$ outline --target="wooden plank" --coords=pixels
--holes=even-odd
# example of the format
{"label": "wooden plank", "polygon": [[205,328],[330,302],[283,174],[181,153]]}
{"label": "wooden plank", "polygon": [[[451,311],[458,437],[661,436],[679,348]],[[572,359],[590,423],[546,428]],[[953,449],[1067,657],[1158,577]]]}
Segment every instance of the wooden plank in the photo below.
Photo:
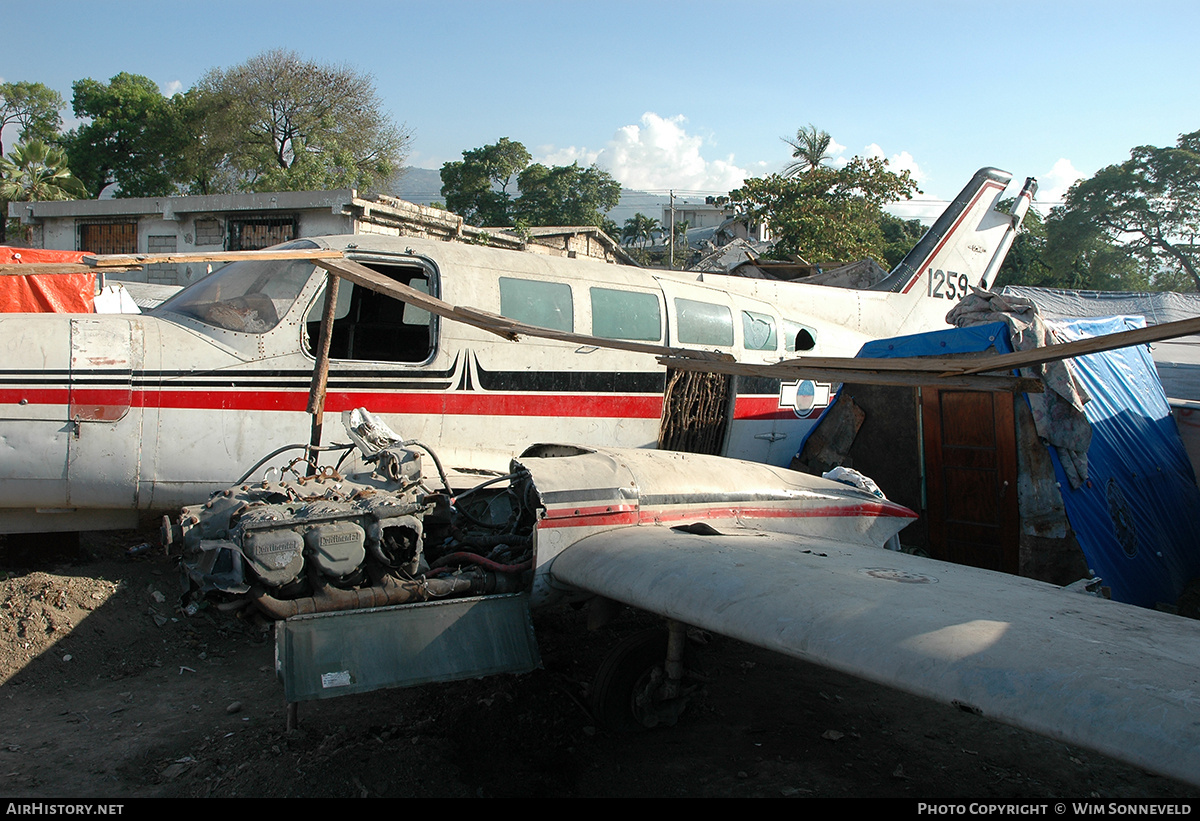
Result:
{"label": "wooden plank", "polygon": [[421,308],[449,320],[471,325],[514,341],[523,336],[556,340],[592,347],[613,349],[710,362],[734,362],[730,354],[669,347],[625,340],[609,339],[533,326],[486,311],[468,306],[456,306],[397,282],[390,278],[352,260],[321,260],[318,265],[331,273],[367,288]]}
{"label": "wooden plank", "polygon": [[956,369],[959,373],[968,374],[1001,369],[1006,370],[1037,365],[1068,358],[1166,340],[1200,333],[1200,316],[1188,319],[1070,342],[1051,345],[1026,351],[1000,355],[981,360],[974,360],[971,366]]}
{"label": "wooden plank", "polygon": [[114,267],[158,264],[216,262],[226,262],[252,260],[312,260],[341,259],[343,255],[342,251],[330,249],[301,249],[299,250],[268,250],[219,252],[103,255],[90,255],[83,258],[84,263],[93,268],[109,269]]}
{"label": "wooden plank", "polygon": [[[948,379],[1016,369],[1084,355],[1171,339],[1200,333],[1200,316],[1189,319],[1071,342],[1051,345],[1026,351],[972,358],[922,357],[879,359],[836,357],[803,357],[785,360],[773,365],[746,367],[768,369],[746,374],[788,379],[815,378],[825,381],[847,381],[865,384],[928,385],[984,390],[1017,390],[1016,384],[1030,384],[1033,380],[1009,383],[1014,387],[985,388],[979,383],[952,384]],[[691,367],[664,360],[671,367]],[[1023,393],[1037,389],[1019,388]],[[886,374],[896,374],[895,381]],[[1007,383],[995,382],[999,387]]]}
{"label": "wooden plank", "polygon": [[[848,382],[858,384],[950,388],[995,392],[1038,393],[1045,391],[1042,382],[1035,378],[994,375],[972,375],[948,374],[916,369],[908,370],[890,369],[882,371],[853,367],[832,368],[819,366],[798,365],[796,360],[760,365],[738,362],[705,362],[694,359],[659,356],[658,361],[666,367],[684,370],[696,370],[786,380],[812,379],[827,382]],[[831,359],[851,366],[858,362],[872,362],[883,361],[916,363],[915,359],[875,360]]]}
{"label": "wooden plank", "polygon": [[[0,265],[0,276],[55,275],[61,275],[87,273],[96,273],[97,268],[81,263],[29,263],[25,264],[6,264]],[[118,267],[120,268],[104,268],[105,272],[118,272],[132,270],[136,268]]]}

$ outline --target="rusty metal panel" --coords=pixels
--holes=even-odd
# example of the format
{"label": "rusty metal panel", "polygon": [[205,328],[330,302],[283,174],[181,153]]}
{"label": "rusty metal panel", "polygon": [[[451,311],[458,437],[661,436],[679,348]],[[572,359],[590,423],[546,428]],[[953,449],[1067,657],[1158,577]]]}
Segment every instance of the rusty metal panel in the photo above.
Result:
{"label": "rusty metal panel", "polygon": [[276,668],[288,702],[314,700],[387,688],[480,677],[493,674],[527,672],[540,666],[540,658],[534,636],[527,594],[508,594],[295,617],[276,624]]}

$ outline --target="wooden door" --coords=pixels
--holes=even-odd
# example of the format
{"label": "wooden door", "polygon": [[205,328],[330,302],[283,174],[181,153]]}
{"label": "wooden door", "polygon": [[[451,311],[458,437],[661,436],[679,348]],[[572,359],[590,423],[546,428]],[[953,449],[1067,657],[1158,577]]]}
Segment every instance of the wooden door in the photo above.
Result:
{"label": "wooden door", "polygon": [[922,389],[922,408],[930,552],[934,558],[1016,574],[1019,570],[1019,516],[1017,500],[1017,467],[1013,401],[1012,394],[970,391]]}

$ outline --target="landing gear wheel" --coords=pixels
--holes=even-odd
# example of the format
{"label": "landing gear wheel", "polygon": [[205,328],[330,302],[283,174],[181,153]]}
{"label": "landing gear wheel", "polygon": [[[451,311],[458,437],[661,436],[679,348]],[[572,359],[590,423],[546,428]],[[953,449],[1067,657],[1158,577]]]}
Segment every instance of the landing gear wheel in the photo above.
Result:
{"label": "landing gear wheel", "polygon": [[[602,662],[594,680],[590,697],[592,712],[598,723],[614,732],[632,732],[661,725],[672,726],[676,723],[694,687],[682,687],[676,696],[664,697],[667,680],[663,665],[667,657],[668,635],[665,629],[653,628],[629,636],[617,645]],[[692,654],[685,649],[683,666],[688,667]]]}

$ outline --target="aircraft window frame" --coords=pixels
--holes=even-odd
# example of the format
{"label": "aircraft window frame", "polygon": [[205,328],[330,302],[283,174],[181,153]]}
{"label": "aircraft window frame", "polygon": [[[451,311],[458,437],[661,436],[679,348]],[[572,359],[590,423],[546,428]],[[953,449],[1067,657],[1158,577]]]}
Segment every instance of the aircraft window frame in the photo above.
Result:
{"label": "aircraft window frame", "polygon": [[774,318],[770,315],[742,309],[741,313],[743,333],[743,346],[746,350],[761,351],[777,351],[778,343],[775,322]]}
{"label": "aircraft window frame", "polygon": [[574,296],[570,284],[556,281],[502,276],[497,279],[500,298],[500,315],[533,326],[567,332],[574,332]]}
{"label": "aircraft window frame", "polygon": [[[782,319],[783,327],[784,349],[786,353],[806,353],[815,349],[817,342],[817,330],[811,327],[787,318]],[[796,343],[798,334],[802,331],[807,332],[812,342],[810,346],[797,349]]]}
{"label": "aircraft window frame", "polygon": [[[317,268],[309,259],[290,260],[241,260],[225,265],[181,291],[154,309],[151,314],[173,313],[221,330],[260,335],[275,329],[292,309]],[[282,245],[279,250],[306,250],[319,248],[316,244],[305,239]]]}
{"label": "aircraft window frame", "polygon": [[734,329],[732,311],[728,305],[701,301],[682,297],[674,297],[678,343],[687,344],[726,347],[734,347]]}
{"label": "aircraft window frame", "polygon": [[[658,295],[652,292],[596,286],[589,288],[591,311],[591,335],[599,338],[654,342],[660,342],[663,336],[662,307]],[[654,336],[649,335],[651,320],[648,309],[652,304],[653,310]]]}
{"label": "aircraft window frame", "polygon": [[[440,318],[424,309],[342,279],[340,283],[329,359],[342,365],[350,363],[384,363],[403,366],[428,364],[436,355],[440,337]],[[436,268],[423,259],[359,258],[355,261],[398,282],[436,296],[440,285]],[[314,358],[326,287],[323,283],[317,290],[305,316],[302,349],[306,356]],[[419,358],[399,355],[404,342],[415,343],[415,349],[422,352]],[[397,323],[388,309],[397,303],[401,306]],[[379,339],[387,340],[383,347],[378,344]]]}

